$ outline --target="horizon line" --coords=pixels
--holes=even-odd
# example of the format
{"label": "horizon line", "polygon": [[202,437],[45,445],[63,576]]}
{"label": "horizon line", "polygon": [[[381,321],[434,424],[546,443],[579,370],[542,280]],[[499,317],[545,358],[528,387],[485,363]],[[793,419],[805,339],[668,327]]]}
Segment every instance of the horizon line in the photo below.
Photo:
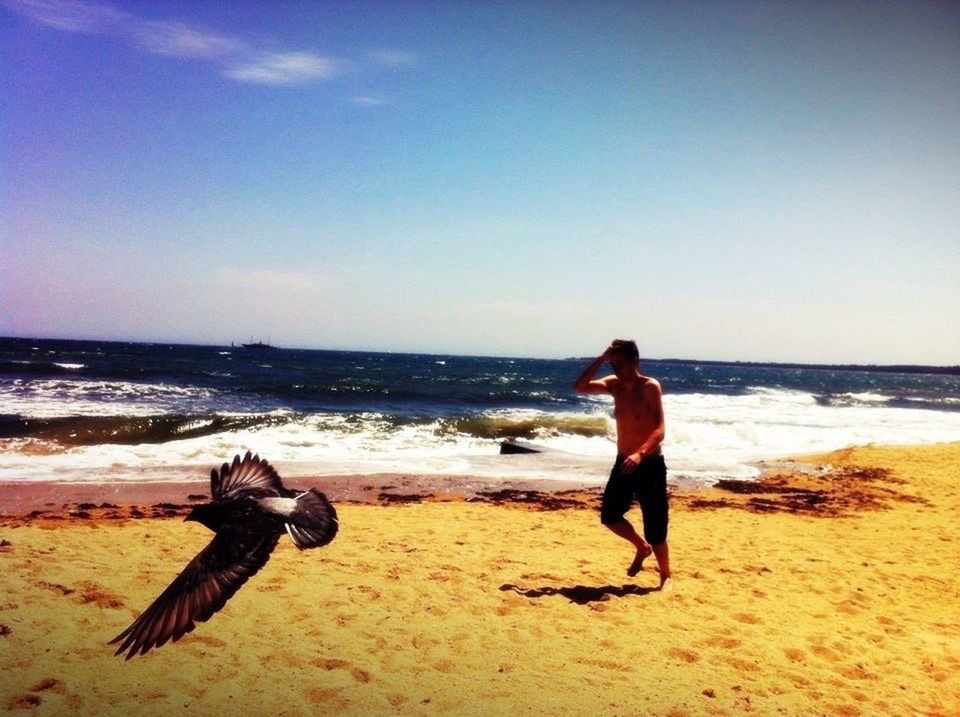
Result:
{"label": "horizon line", "polygon": [[[960,364],[884,363],[869,363],[855,362],[825,363],[794,361],[772,361],[748,359],[714,359],[667,357],[663,358],[640,357],[640,362],[745,366],[766,366],[784,368],[797,368],[899,372],[932,373],[960,375]],[[314,348],[298,346],[278,346],[271,343],[270,348],[279,351],[320,351],[344,353],[366,353],[396,355],[532,360],[589,361],[596,356],[568,356],[557,358],[530,356],[460,353],[453,353],[441,351],[423,351],[351,348]],[[244,349],[242,343],[194,343],[182,341],[47,337],[0,336],[0,341],[58,341],[84,343],[102,343],[230,348]]]}

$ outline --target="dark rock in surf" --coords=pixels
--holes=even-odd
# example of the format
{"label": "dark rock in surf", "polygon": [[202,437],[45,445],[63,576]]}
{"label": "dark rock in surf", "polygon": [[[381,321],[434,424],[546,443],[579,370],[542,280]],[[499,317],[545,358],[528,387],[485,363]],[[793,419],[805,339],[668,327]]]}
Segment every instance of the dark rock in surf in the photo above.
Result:
{"label": "dark rock in surf", "polygon": [[540,453],[545,451],[545,448],[528,443],[512,440],[505,440],[500,443],[500,455],[513,454],[519,454]]}

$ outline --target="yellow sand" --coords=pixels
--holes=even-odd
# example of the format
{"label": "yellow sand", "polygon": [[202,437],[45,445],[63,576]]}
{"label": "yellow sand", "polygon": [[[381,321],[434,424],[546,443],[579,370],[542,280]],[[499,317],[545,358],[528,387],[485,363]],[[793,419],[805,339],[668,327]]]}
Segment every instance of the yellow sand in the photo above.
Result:
{"label": "yellow sand", "polygon": [[[675,584],[671,594],[651,590],[659,583],[651,561],[637,579],[625,578],[629,547],[601,528],[591,508],[541,512],[520,507],[458,502],[431,502],[408,505],[340,505],[342,533],[329,548],[300,553],[284,538],[270,562],[216,615],[180,641],[125,662],[105,644],[141,611],[209,538],[203,526],[174,519],[44,521],[0,518],[0,585],[0,710],[82,715],[373,714],[863,715],[960,714],[960,529],[960,444],[917,448],[868,447],[805,460],[814,463],[891,469],[890,475],[864,474],[870,500],[840,501],[840,509],[799,514],[746,510],[750,498],[714,490],[674,495],[671,529]],[[840,492],[857,479],[841,473],[797,481]]]}

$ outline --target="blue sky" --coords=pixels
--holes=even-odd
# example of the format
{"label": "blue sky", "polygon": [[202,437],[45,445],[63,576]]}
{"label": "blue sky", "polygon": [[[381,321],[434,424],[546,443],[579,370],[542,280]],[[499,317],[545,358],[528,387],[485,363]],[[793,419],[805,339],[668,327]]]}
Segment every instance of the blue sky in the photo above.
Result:
{"label": "blue sky", "polygon": [[635,337],[646,356],[748,360],[956,364],[960,354],[960,7],[956,3],[618,2],[67,2],[63,0],[0,0],[0,335],[218,343],[266,338],[283,346],[550,357],[596,353],[614,336]]}

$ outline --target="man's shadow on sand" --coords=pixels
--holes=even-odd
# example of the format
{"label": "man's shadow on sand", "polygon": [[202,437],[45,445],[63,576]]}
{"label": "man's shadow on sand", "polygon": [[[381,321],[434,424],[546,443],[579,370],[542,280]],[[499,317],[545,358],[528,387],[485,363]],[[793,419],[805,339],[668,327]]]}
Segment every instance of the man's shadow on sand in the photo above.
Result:
{"label": "man's shadow on sand", "polygon": [[611,585],[599,586],[588,586],[580,585],[569,587],[557,587],[549,586],[525,589],[513,584],[505,584],[500,587],[501,592],[512,591],[523,596],[533,598],[539,598],[547,596],[562,595],[572,602],[582,605],[606,600],[610,597],[626,597],[632,595],[644,596],[655,592],[659,592],[659,588],[630,585],[615,586]]}

